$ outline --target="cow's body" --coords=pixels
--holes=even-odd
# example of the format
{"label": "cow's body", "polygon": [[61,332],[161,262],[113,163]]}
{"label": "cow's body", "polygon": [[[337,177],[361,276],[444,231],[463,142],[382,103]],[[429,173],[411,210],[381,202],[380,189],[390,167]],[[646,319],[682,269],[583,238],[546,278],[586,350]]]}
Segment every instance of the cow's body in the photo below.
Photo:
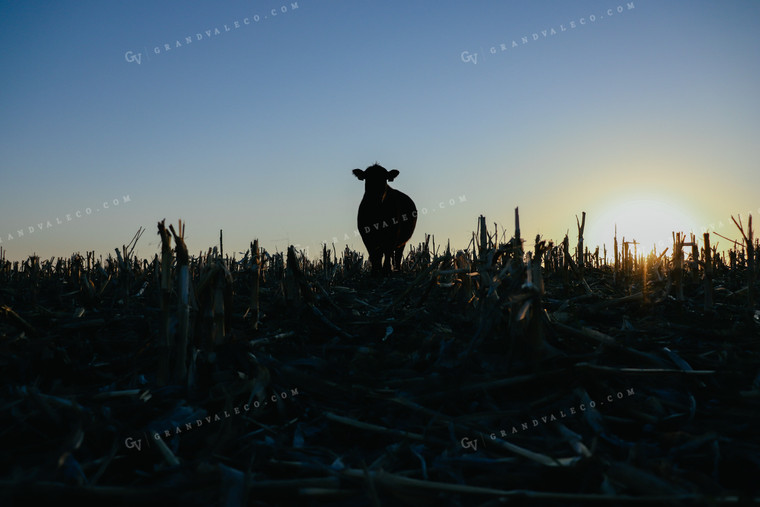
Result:
{"label": "cow's body", "polygon": [[365,192],[359,208],[357,222],[360,233],[368,252],[373,274],[377,274],[381,272],[390,273],[392,263],[396,270],[400,269],[404,247],[413,234],[417,218],[417,211],[414,202],[405,194],[388,186],[387,182],[392,181],[400,172],[396,170],[389,171],[376,164],[364,170],[354,169],[353,174],[359,179],[365,181]]}

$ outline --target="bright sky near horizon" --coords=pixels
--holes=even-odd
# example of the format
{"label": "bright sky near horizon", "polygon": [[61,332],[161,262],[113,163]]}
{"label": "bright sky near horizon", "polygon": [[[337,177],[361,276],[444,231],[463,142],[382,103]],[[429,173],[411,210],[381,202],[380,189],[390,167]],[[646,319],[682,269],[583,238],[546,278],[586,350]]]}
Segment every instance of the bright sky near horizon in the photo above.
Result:
{"label": "bright sky near horizon", "polygon": [[186,222],[186,241],[192,255],[216,245],[223,228],[225,253],[242,252],[255,237],[270,253],[294,243],[316,255],[323,240],[365,251],[354,231],[363,185],[350,172],[377,163],[401,173],[391,185],[412,196],[421,212],[412,244],[433,233],[437,245],[465,248],[481,214],[512,236],[515,206],[520,208],[522,236],[531,243],[536,234],[559,242],[566,232],[576,241],[576,215],[587,212],[586,244],[611,244],[615,221],[620,236],[669,247],[671,229],[700,232],[704,227],[738,239],[731,215],[760,215],[760,29],[760,1],[517,1],[283,0],[79,2],[0,1],[0,189],[0,244],[11,261],[36,253],[44,258],[94,250],[105,256],[128,242],[140,227],[147,229],[135,251],[142,259],[160,251],[156,222]]}

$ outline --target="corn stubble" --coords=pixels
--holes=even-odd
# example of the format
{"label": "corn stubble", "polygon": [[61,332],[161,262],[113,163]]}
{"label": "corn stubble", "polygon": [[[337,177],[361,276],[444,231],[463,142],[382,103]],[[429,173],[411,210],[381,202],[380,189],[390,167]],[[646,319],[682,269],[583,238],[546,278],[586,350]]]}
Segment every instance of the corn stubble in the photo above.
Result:
{"label": "corn stubble", "polygon": [[[94,253],[41,261],[36,255],[11,264],[0,248],[0,338],[7,353],[2,374],[15,415],[3,415],[17,437],[0,436],[7,454],[33,453],[0,483],[11,499],[77,495],[81,485],[103,502],[126,497],[135,502],[153,498],[140,484],[162,484],[179,500],[227,501],[231,483],[240,501],[263,505],[343,499],[381,503],[449,500],[455,504],[514,498],[545,504],[693,502],[712,497],[728,504],[756,494],[760,430],[745,425],[760,408],[760,314],[756,305],[758,250],[751,220],[734,219],[742,239],[723,252],[708,232],[701,239],[674,232],[672,247],[658,253],[615,233],[612,253],[585,245],[586,212],[576,219],[577,243],[566,236],[558,243],[536,236],[532,245],[521,237],[519,209],[514,209],[514,234],[509,237],[479,217],[469,245],[457,251],[428,235],[408,252],[400,271],[383,280],[372,279],[364,253],[325,245],[315,261],[293,247],[270,254],[255,239],[241,259],[224,254],[223,243],[191,257],[185,242],[185,224],[156,226],[162,247],[152,260],[137,260],[132,253],[141,231],[114,256],[96,258]],[[125,435],[151,435],[171,422],[178,427],[205,414],[271,401],[271,395],[296,389],[297,398],[226,420],[216,429],[199,429],[157,442],[141,453],[127,452],[122,443]],[[46,473],[43,462],[76,459],[79,472]],[[44,421],[80,428],[84,438],[77,444]],[[26,443],[43,430],[52,446],[30,449]],[[607,404],[607,396],[631,390],[636,394]],[[30,431],[21,421],[28,419],[51,429]],[[18,477],[41,477],[32,488]],[[646,446],[646,453],[631,454],[633,446]]]}

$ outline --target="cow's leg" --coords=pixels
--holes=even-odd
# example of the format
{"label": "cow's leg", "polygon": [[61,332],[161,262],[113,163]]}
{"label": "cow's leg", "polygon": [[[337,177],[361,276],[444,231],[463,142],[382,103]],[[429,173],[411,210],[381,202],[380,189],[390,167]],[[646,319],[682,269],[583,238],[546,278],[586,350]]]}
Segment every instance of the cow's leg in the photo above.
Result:
{"label": "cow's leg", "polygon": [[390,250],[386,249],[384,253],[385,258],[383,266],[383,270],[384,274],[388,275],[390,274],[392,270],[392,266],[393,250]]}
{"label": "cow's leg", "polygon": [[393,255],[394,266],[397,271],[401,271],[401,265],[403,257],[403,253],[405,245],[401,245],[394,250]]}
{"label": "cow's leg", "polygon": [[381,269],[383,262],[383,252],[381,248],[373,248],[369,253],[372,275],[378,275],[381,273]]}

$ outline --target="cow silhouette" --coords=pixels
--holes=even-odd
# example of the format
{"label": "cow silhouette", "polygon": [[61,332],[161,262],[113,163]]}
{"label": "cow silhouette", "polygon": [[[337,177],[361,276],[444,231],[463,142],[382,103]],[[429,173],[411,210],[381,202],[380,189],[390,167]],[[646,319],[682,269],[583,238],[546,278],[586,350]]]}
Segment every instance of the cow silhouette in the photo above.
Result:
{"label": "cow silhouette", "polygon": [[352,172],[358,179],[365,182],[365,192],[359,207],[357,223],[364,245],[368,251],[373,275],[391,273],[391,263],[395,269],[399,271],[405,245],[412,235],[415,228],[417,217],[416,206],[410,197],[388,185],[387,181],[393,181],[399,174],[399,170],[388,171],[377,163],[364,170],[356,168]]}

